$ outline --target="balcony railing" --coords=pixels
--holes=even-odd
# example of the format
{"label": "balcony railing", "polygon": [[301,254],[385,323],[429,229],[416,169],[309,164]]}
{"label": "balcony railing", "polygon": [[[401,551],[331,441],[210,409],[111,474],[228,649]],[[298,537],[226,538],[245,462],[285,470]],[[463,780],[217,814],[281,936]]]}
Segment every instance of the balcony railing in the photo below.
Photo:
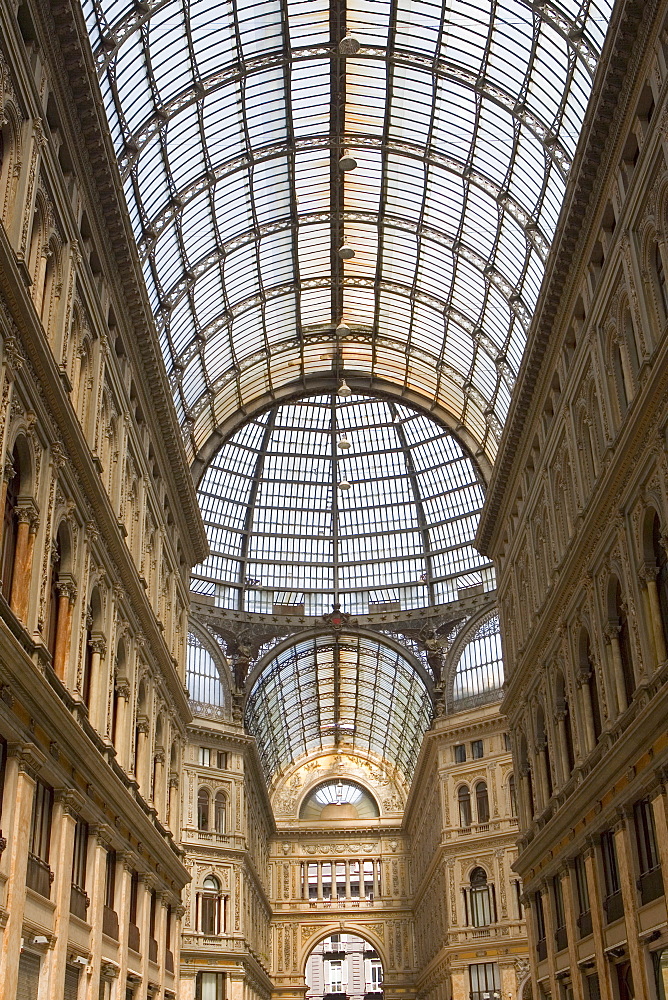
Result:
{"label": "balcony railing", "polygon": [[155,963],[157,962],[158,954],[158,944],[156,940],[152,938],[149,938],[149,960]]}
{"label": "balcony railing", "polygon": [[165,954],[165,968],[167,972],[174,973],[174,957],[172,951],[168,949]]}
{"label": "balcony railing", "polygon": [[26,877],[26,885],[33,890],[46,898],[50,898],[50,889],[53,879],[53,875],[48,864],[40,858],[34,855],[29,853]]}
{"label": "balcony railing", "polygon": [[119,937],[119,927],[118,916],[115,910],[105,905],[103,909],[103,933],[114,940],[118,941]]}
{"label": "balcony railing", "polygon": [[547,943],[545,938],[541,938],[543,939],[538,940],[536,947],[537,956],[539,961],[544,961],[547,957]]}
{"label": "balcony railing", "polygon": [[624,915],[624,910],[621,889],[607,896],[604,901],[604,907],[606,914],[608,924],[620,918]]}
{"label": "balcony railing", "polygon": [[140,934],[139,927],[131,921],[128,926],[128,947],[139,954],[140,951]]}
{"label": "balcony railing", "polygon": [[580,936],[582,938],[586,937],[592,933],[592,918],[591,911],[587,910],[579,915],[576,920]]}
{"label": "balcony railing", "polygon": [[637,881],[637,886],[640,892],[641,902],[643,905],[652,901],[658,898],[664,894],[663,876],[660,864],[647,872],[643,873]]}
{"label": "balcony railing", "polygon": [[556,929],[555,934],[555,943],[557,951],[562,951],[568,947],[568,940],[566,926],[561,926]]}
{"label": "balcony railing", "polygon": [[72,883],[70,897],[70,913],[84,921],[87,921],[87,910],[90,902],[86,892],[75,884]]}

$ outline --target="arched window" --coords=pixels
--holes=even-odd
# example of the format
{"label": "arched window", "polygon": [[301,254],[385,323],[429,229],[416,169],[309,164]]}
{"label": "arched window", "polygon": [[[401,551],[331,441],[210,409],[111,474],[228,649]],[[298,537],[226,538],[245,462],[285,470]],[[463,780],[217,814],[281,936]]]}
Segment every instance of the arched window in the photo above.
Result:
{"label": "arched window", "polygon": [[508,803],[511,817],[518,817],[517,803],[516,784],[514,775],[510,774],[508,781]]}
{"label": "arched window", "polygon": [[469,788],[463,784],[458,791],[459,819],[460,823],[460,827],[470,827],[472,822],[471,799]]}
{"label": "arched window", "polygon": [[2,570],[2,592],[6,599],[10,599],[18,530],[18,503],[21,487],[21,461],[17,446],[15,446],[12,455],[12,463],[13,473],[7,484],[5,499],[3,529]]}
{"label": "arched window", "polygon": [[[584,709],[586,726],[591,725],[593,741],[598,742],[602,731],[600,699],[599,695],[596,670],[593,657],[590,638],[587,630],[583,628],[580,633],[579,644],[580,678],[585,690],[583,696],[585,703]],[[589,720],[587,701],[591,709],[591,720]]]}
{"label": "arched window", "polygon": [[484,781],[480,781],[475,785],[476,808],[477,822],[480,824],[485,824],[489,822],[489,807],[487,783]]}
{"label": "arched window", "polygon": [[617,580],[615,592],[615,612],[619,629],[618,638],[627,704],[631,703],[636,685],[631,646],[629,623],[620,583]]}
{"label": "arched window", "polygon": [[210,820],[210,795],[207,789],[200,788],[197,801],[197,825],[199,830],[207,832],[210,828],[209,824]]}
{"label": "arched window", "polygon": [[662,629],[666,646],[668,649],[668,555],[661,536],[661,525],[658,516],[655,512],[652,527],[652,545],[655,564],[658,570],[656,582],[657,587]]}
{"label": "arched window", "polygon": [[204,880],[202,892],[198,894],[199,914],[199,928],[202,933],[209,935],[217,935],[224,931],[224,914],[220,892],[220,885],[217,878],[209,874]]}
{"label": "arched window", "polygon": [[214,810],[215,828],[215,832],[219,834],[224,834],[226,831],[226,797],[223,791],[218,791],[215,797]]}
{"label": "arched window", "polygon": [[472,870],[470,877],[470,887],[468,891],[467,908],[467,923],[474,927],[484,927],[496,921],[495,903],[493,886],[489,885],[487,881],[487,875],[483,868],[477,867]]}

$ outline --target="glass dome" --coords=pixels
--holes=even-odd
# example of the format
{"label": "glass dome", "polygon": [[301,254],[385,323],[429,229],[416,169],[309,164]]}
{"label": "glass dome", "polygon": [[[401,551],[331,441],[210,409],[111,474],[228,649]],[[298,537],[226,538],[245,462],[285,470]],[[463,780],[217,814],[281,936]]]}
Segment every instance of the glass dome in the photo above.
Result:
{"label": "glass dome", "polygon": [[277,653],[264,667],[251,688],[246,707],[245,720],[248,730],[256,739],[264,771],[268,780],[300,757],[329,750],[368,755],[391,762],[409,781],[414,769],[422,738],[431,721],[431,701],[425,683],[408,657],[386,644],[362,635],[343,634],[337,637],[321,635],[299,641]]}
{"label": "glass dome", "polygon": [[451,602],[471,589],[492,590],[495,584],[492,564],[472,547],[484,496],[483,482],[470,456],[450,431],[415,409],[376,397],[326,395],[278,405],[246,424],[217,453],[200,481],[198,494],[211,549],[208,559],[193,571],[191,587],[195,592],[212,596],[218,607],[255,612],[323,615],[338,601],[351,614],[412,609]]}
{"label": "glass dome", "polygon": [[479,625],[464,648],[458,661],[454,676],[453,693],[453,706],[457,711],[501,698],[504,680],[504,673],[499,618],[496,612]]}

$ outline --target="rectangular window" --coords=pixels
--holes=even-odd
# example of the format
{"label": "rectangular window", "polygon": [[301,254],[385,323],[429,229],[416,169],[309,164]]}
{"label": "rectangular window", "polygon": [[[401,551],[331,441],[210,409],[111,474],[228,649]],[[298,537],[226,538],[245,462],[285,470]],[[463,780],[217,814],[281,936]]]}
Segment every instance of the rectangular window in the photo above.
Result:
{"label": "rectangular window", "polygon": [[329,992],[335,993],[343,991],[343,979],[342,960],[331,960],[328,964]]}
{"label": "rectangular window", "polygon": [[504,732],[503,736],[504,740],[504,747],[505,751],[510,752],[512,751],[512,743],[510,733]]}
{"label": "rectangular window", "polygon": [[607,897],[612,895],[620,890],[620,884],[614,836],[613,831],[605,831],[601,837],[601,847],[606,893]]}
{"label": "rectangular window", "polygon": [[604,906],[607,917],[607,922],[610,923],[622,917],[624,913],[614,835],[613,831],[606,831],[601,836],[601,851],[606,895],[604,901]]}
{"label": "rectangular window", "polygon": [[473,759],[481,759],[483,756],[483,740],[476,740],[471,742],[471,753]]}
{"label": "rectangular window", "polygon": [[653,812],[651,804],[648,800],[643,800],[634,804],[634,822],[640,875],[648,873],[655,869],[659,864],[655,833]]}
{"label": "rectangular window", "polygon": [[535,894],[535,915],[537,942],[536,949],[539,961],[543,960],[547,957],[546,934],[546,930],[543,907],[542,893],[538,890]]}
{"label": "rectangular window", "polygon": [[211,752],[210,748],[206,747],[199,747],[199,765],[202,766],[209,767],[211,762]]}
{"label": "rectangular window", "polygon": [[88,825],[81,820],[77,820],[75,828],[72,871],[72,883],[80,889],[85,891],[86,873],[86,863],[88,843]]}
{"label": "rectangular window", "polygon": [[467,757],[466,752],[466,747],[463,743],[454,747],[454,759],[456,763],[461,763],[466,762]]}
{"label": "rectangular window", "polygon": [[115,851],[109,850],[106,857],[105,894],[105,905],[110,909],[115,909],[115,892],[116,870],[117,857]]}
{"label": "rectangular window", "polygon": [[196,1000],[224,1000],[225,996],[225,974],[221,972],[200,972],[197,974],[196,987]]}
{"label": "rectangular window", "polygon": [[496,991],[500,990],[500,977],[498,967],[495,963],[469,965],[470,994],[471,1000],[487,1000]]}
{"label": "rectangular window", "polygon": [[552,879],[552,889],[554,905],[555,927],[555,942],[557,951],[563,951],[568,945],[567,935],[565,923],[565,912],[561,877],[557,875]]}
{"label": "rectangular window", "polygon": [[227,752],[221,751],[217,751],[217,765],[218,769],[224,770],[228,768],[227,757]]}
{"label": "rectangular window", "polygon": [[29,853],[47,863],[49,860],[49,851],[51,820],[53,799],[53,793],[52,789],[38,780],[35,787],[29,841]]}

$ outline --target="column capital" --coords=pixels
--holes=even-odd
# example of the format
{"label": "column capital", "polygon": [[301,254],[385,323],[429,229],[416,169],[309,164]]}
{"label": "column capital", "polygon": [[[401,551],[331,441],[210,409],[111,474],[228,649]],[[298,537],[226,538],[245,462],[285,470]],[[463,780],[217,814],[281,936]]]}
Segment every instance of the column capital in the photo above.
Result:
{"label": "column capital", "polygon": [[645,584],[656,580],[658,572],[658,568],[655,565],[648,561],[643,561],[638,568],[638,577],[641,582]]}
{"label": "column capital", "polygon": [[107,648],[107,641],[105,636],[103,633],[95,632],[90,636],[89,645],[94,653],[98,653],[101,658],[105,656]]}
{"label": "column capital", "polygon": [[147,735],[150,730],[149,720],[147,716],[142,716],[137,719],[136,727],[138,732]]}
{"label": "column capital", "polygon": [[59,804],[62,810],[63,814],[78,820],[84,803],[83,797],[74,789],[67,787],[63,787],[54,789],[54,801]]}
{"label": "column capital", "polygon": [[603,634],[607,643],[611,643],[614,639],[618,639],[621,629],[620,624],[610,621],[603,626]]}

